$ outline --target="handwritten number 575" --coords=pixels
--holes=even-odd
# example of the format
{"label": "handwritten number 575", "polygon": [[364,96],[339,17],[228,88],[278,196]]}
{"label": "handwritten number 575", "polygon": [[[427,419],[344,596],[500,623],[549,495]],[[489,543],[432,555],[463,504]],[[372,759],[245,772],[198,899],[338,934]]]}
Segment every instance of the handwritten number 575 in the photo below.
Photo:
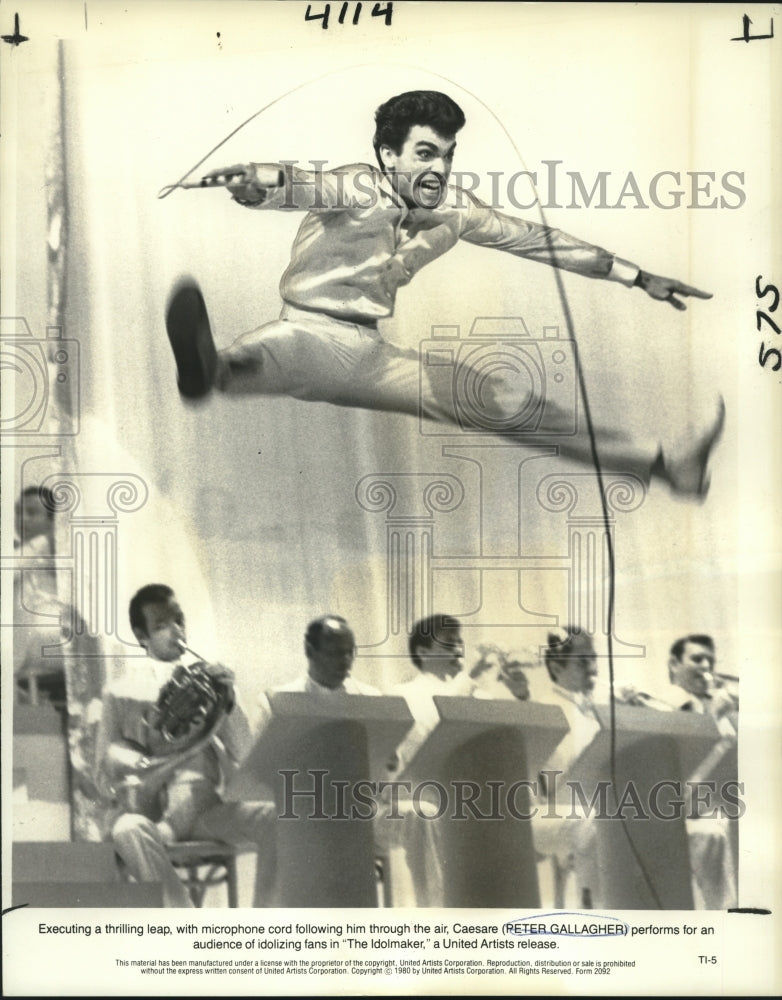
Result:
{"label": "handwritten number 575", "polygon": [[[759,300],[771,293],[773,300],[771,304],[767,306],[767,311],[756,310],[756,316],[757,330],[761,331],[762,323],[766,322],[778,336],[782,331],[779,326],[768,314],[777,311],[780,301],[780,291],[774,284],[766,284],[765,288],[761,288],[762,275],[757,275],[755,286],[756,295]],[[766,348],[765,342],[761,342],[758,360],[761,367],[765,368],[770,359],[776,358],[771,370],[777,373],[782,367],[782,352],[776,347]]]}

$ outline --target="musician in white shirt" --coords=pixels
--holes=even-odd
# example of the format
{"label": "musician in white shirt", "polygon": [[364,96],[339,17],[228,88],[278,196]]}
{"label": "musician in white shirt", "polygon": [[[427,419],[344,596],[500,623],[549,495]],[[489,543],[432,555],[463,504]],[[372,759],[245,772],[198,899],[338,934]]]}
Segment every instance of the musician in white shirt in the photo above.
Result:
{"label": "musician in white shirt", "polygon": [[[165,906],[192,907],[191,898],[168,857],[165,845],[190,839],[260,844],[268,835],[274,806],[268,802],[223,802],[223,787],[250,749],[250,729],[233,683],[233,673],[220,665],[207,665],[231,691],[229,708],[212,737],[194,753],[178,753],[159,730],[158,694],[181,663],[197,659],[185,653],[185,616],[170,586],[152,583],[140,589],[131,601],[129,612],[132,629],[147,658],[127,659],[123,670],[108,683],[103,693],[101,721],[97,738],[96,760],[101,771],[99,782],[106,794],[116,798],[119,813],[112,830],[113,846],[136,882],[161,882]],[[259,865],[256,869],[254,906],[265,905],[269,874]],[[171,766],[156,772],[149,764],[170,755]],[[132,799],[123,792],[130,787],[129,780],[138,780],[138,793]],[[158,784],[156,774],[165,774],[165,780]]]}

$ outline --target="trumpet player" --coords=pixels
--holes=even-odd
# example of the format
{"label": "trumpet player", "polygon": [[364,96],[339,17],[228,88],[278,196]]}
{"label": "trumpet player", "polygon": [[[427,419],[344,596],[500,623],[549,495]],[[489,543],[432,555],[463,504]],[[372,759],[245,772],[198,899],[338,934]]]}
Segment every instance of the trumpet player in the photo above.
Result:
{"label": "trumpet player", "polygon": [[712,715],[718,720],[724,719],[736,728],[737,724],[738,698],[721,685],[715,672],[716,654],[714,641],[710,635],[689,635],[677,640],[671,647],[668,668],[671,685],[678,688],[687,695],[679,707],[689,710]]}
{"label": "trumpet player", "polygon": [[[220,795],[224,784],[249,750],[251,737],[248,722],[239,702],[231,671],[219,664],[206,664],[186,648],[185,615],[169,585],[151,584],[140,589],[129,602],[130,627],[147,657],[129,660],[122,674],[104,689],[98,751],[103,789],[114,798],[119,814],[111,832],[114,845],[129,874],[137,881],[162,883],[164,906],[191,907],[191,899],[168,857],[166,844],[191,839],[260,843],[268,831],[274,804],[262,802],[225,803]],[[198,685],[188,688],[188,678],[193,675],[212,698],[208,719],[201,719]],[[267,874],[259,867],[256,872],[255,905],[263,905]],[[176,711],[167,719],[164,692]],[[181,669],[190,664],[190,673]]]}
{"label": "trumpet player", "polygon": [[[738,695],[729,691],[715,671],[716,650],[713,638],[706,634],[690,634],[676,640],[669,650],[667,683],[653,687],[653,694],[646,694],[627,687],[622,693],[622,700],[661,711],[685,711],[713,716],[720,736],[694,773],[688,776],[688,788],[697,787],[697,783],[708,780],[724,756],[736,746],[738,723]],[[723,910],[737,904],[737,860],[735,844],[736,820],[717,815],[715,804],[721,802],[717,786],[714,799],[708,805],[694,800],[688,806],[689,817],[686,822],[691,866],[693,874],[692,885],[695,909]]]}
{"label": "trumpet player", "polygon": [[713,637],[705,634],[691,634],[674,641],[669,652],[667,683],[651,685],[651,693],[641,692],[631,685],[618,689],[616,695],[619,700],[660,710],[689,711],[714,717],[723,735],[735,735],[738,727],[738,691],[736,679],[716,672],[716,651]]}

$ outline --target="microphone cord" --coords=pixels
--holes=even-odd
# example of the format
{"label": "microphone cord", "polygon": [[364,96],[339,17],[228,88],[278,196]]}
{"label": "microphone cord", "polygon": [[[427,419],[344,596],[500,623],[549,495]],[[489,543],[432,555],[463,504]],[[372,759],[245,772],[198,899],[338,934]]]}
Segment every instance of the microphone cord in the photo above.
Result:
{"label": "microphone cord", "polygon": [[[576,350],[575,354],[579,391],[582,402],[599,491],[608,565],[607,611],[606,615],[609,682],[609,771],[614,800],[617,805],[618,784],[616,754],[616,707],[613,641],[616,584],[615,555],[602,468],[598,451],[584,373]],[[622,814],[619,818],[628,845],[657,909],[664,909],[650,875],[630,834],[627,824],[627,818]],[[573,343],[577,345],[572,318],[559,272],[555,268],[555,275],[568,333]],[[546,235],[549,250],[553,249],[548,231]],[[541,218],[545,217],[541,207]]]}
{"label": "microphone cord", "polygon": [[360,66],[328,71],[317,77],[298,84],[272,100],[256,111],[232,130],[214,146],[180,177],[178,181],[163,187],[158,194],[158,199],[163,199],[167,197],[176,189],[182,187],[187,178],[233,137],[240,131],[254,120],[277,104],[298,91],[316,83],[330,76],[353,69],[364,68]]}
{"label": "microphone cord", "polygon": [[[579,359],[576,332],[561,276],[557,267],[552,266],[554,277],[568,335],[575,348],[574,355],[579,388],[590,444],[592,462],[595,470],[601,502],[602,519],[608,560],[607,639],[610,694],[609,698],[610,728],[609,772],[615,800],[617,792],[616,751],[616,707],[613,644],[616,581],[615,576],[615,556],[601,462],[600,462],[584,373]],[[194,171],[243,128],[275,105],[298,91],[331,76],[376,65],[364,64],[330,71],[297,85],[270,101],[232,130],[191,167],[178,181],[161,189],[157,198],[162,199],[181,186]],[[495,120],[509,142],[522,166],[526,170],[526,164],[514,140],[497,115],[484,101],[471,91],[442,74],[426,71],[468,94]],[[663,909],[662,904],[651,878],[627,827],[626,818],[623,814],[620,819],[627,842],[646,885],[658,909]],[[545,231],[546,242],[553,259],[554,250],[540,198],[537,198],[539,216]],[[537,195],[536,185],[531,181],[533,189]],[[410,70],[416,67],[399,67]]]}
{"label": "microphone cord", "polygon": [[[575,348],[574,355],[579,388],[590,444],[591,456],[597,479],[608,562],[607,635],[609,682],[609,767],[610,779],[615,802],[617,801],[616,722],[616,707],[613,644],[616,581],[615,556],[602,467],[599,456],[584,372],[580,362],[575,327],[559,269],[553,265],[554,277],[568,335]],[[468,94],[482,106],[497,123],[506,137],[530,180],[535,193],[541,224],[545,227],[545,238],[549,252],[554,260],[554,249],[542,204],[523,157],[513,138],[495,113],[475,94],[446,77],[435,73],[439,77]],[[656,907],[663,910],[662,903],[644,862],[630,834],[625,815],[620,815],[621,826],[633,857]]]}

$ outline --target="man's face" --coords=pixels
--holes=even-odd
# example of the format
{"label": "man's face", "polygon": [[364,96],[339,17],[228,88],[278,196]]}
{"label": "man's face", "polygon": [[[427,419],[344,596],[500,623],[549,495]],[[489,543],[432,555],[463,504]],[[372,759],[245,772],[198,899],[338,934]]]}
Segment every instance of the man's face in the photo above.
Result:
{"label": "man's face", "polygon": [[689,693],[698,696],[702,696],[708,693],[713,684],[713,671],[715,663],[715,656],[712,650],[707,646],[699,643],[687,642],[680,659],[670,658],[670,668],[672,681]]}
{"label": "man's face", "polygon": [[577,635],[572,638],[568,653],[558,660],[554,668],[556,676],[556,683],[564,689],[578,693],[588,694],[593,691],[597,674],[596,656],[590,637],[583,635]]}
{"label": "man's face", "polygon": [[174,597],[164,602],[145,605],[143,611],[146,628],[145,632],[135,631],[137,640],[146,648],[148,655],[155,659],[165,662],[171,662],[179,659],[183,653],[180,643],[186,642],[184,613]]}
{"label": "man's face", "polygon": [[329,688],[338,688],[350,674],[355,657],[355,639],[352,631],[348,627],[335,630],[329,630],[320,636],[317,645],[306,643],[305,650],[309,663],[309,675],[316,683]]}
{"label": "man's face", "polygon": [[385,172],[391,179],[396,190],[409,207],[432,209],[438,206],[445,194],[445,189],[451,170],[456,143],[454,137],[440,135],[429,126],[415,125],[410,129],[399,153],[384,144],[379,148]]}
{"label": "man's face", "polygon": [[421,662],[421,670],[426,673],[433,674],[444,680],[454,677],[463,669],[465,652],[463,639],[459,628],[442,628],[432,638],[431,644],[427,646],[420,643],[416,650],[417,655]]}

